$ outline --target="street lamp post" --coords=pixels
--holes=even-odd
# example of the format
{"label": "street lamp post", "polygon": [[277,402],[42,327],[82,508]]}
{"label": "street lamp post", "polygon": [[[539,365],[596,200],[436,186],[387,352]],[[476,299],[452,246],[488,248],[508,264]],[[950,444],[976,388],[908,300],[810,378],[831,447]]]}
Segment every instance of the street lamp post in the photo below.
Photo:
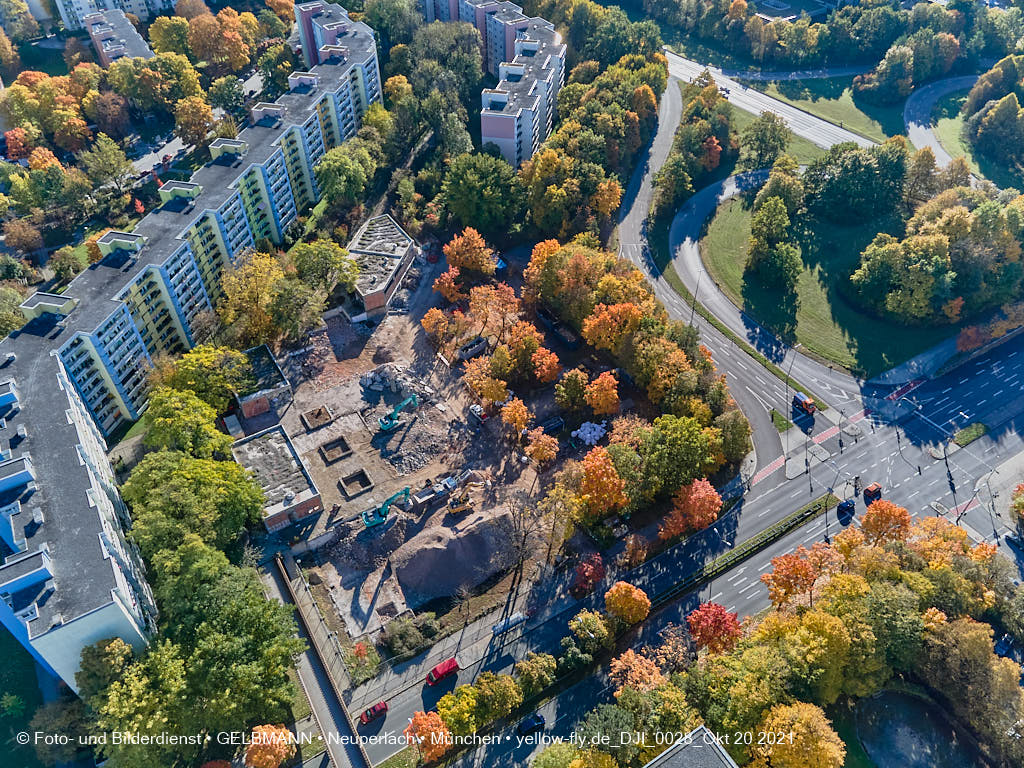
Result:
{"label": "street lamp post", "polygon": [[689,323],[692,327],[694,316],[696,303],[703,272],[703,270],[698,270],[698,279],[692,299],[691,306],[691,314]]}

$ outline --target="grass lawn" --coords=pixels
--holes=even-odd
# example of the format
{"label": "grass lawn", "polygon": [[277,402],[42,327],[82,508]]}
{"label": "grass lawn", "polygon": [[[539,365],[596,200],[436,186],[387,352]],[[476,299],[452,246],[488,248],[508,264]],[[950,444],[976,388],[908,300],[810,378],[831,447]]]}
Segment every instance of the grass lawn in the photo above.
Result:
{"label": "grass lawn", "polygon": [[942,147],[953,157],[964,157],[973,172],[990,180],[1002,187],[1024,188],[1024,175],[1005,166],[991,161],[981,155],[976,155],[971,145],[964,137],[963,132],[965,121],[961,108],[967,96],[967,90],[947,95],[938,102],[932,116],[932,120],[936,135]]}
{"label": "grass lawn", "polygon": [[41,702],[41,698],[35,673],[35,664],[32,658],[5,627],[0,627],[0,657],[6,660],[0,671],[0,696],[10,693],[19,697],[25,705],[25,712],[17,717],[7,717],[0,715],[0,742],[4,745],[0,750],[7,753],[8,757],[3,764],[25,768],[43,768],[32,747],[18,745],[14,738],[16,733],[29,730],[28,724]]}
{"label": "grass lawn", "polygon": [[989,429],[983,423],[975,422],[957,431],[954,437],[954,442],[962,447],[966,446],[985,435]]}
{"label": "grass lawn", "polygon": [[793,426],[792,422],[781,413],[773,408],[770,413],[773,424],[779,433],[783,433]]}
{"label": "grass lawn", "polygon": [[723,204],[711,221],[701,242],[702,257],[717,284],[738,305],[786,339],[798,341],[810,352],[861,375],[870,376],[880,373],[939,342],[952,333],[951,328],[928,328],[900,327],[863,313],[842,295],[841,288],[858,263],[860,253],[879,229],[877,222],[865,227],[841,227],[829,224],[802,243],[804,268],[798,282],[798,306],[780,301],[777,291],[744,281],[745,250],[750,231],[751,213],[744,200],[734,199]]}
{"label": "grass lawn", "polygon": [[[801,165],[805,165],[825,154],[825,150],[805,138],[794,135],[787,149],[787,153],[793,155]],[[743,130],[755,120],[757,115],[742,109],[733,107],[733,125],[736,131],[741,134]]]}
{"label": "grass lawn", "polygon": [[766,82],[750,82],[749,86],[787,103],[881,144],[887,137],[904,134],[903,103],[895,106],[879,106],[866,103],[854,97],[852,90],[852,77],[822,79]]}
{"label": "grass lawn", "polygon": [[377,768],[415,768],[419,763],[419,757],[414,746],[409,746],[378,765]]}

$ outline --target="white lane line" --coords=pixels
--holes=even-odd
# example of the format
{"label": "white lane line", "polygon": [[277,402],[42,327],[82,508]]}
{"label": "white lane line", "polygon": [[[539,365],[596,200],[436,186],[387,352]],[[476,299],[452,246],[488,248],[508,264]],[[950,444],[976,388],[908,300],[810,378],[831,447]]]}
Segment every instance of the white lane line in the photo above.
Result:
{"label": "white lane line", "polygon": [[773,567],[770,561],[767,563],[759,569],[759,572],[763,573],[767,571],[769,569]]}
{"label": "white lane line", "polygon": [[739,590],[737,594],[743,594],[748,591],[760,585],[762,583],[759,581],[755,581],[749,585]]}
{"label": "white lane line", "polygon": [[735,604],[729,606],[726,610],[731,613],[736,611],[735,610],[736,606]]}
{"label": "white lane line", "polygon": [[921,489],[919,489],[910,494],[909,494],[907,498],[913,498],[918,495],[921,491]]}
{"label": "white lane line", "polygon": [[709,598],[709,602],[713,602],[723,594],[722,592],[718,592],[718,593]]}
{"label": "white lane line", "polygon": [[758,513],[756,517],[761,518],[765,516],[771,512],[771,508],[765,508],[763,511]]}
{"label": "white lane line", "polygon": [[949,393],[952,389],[952,387],[949,387],[944,390],[940,393],[944,395]]}
{"label": "white lane line", "polygon": [[735,574],[727,579],[728,582],[732,582],[736,579],[740,577],[745,570],[746,570],[747,566],[742,566]]}

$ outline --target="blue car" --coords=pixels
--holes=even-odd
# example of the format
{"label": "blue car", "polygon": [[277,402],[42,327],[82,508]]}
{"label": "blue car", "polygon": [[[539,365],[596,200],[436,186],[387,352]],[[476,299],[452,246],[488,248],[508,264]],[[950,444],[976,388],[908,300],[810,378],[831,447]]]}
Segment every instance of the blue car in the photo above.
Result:
{"label": "blue car", "polygon": [[851,499],[847,499],[840,502],[837,508],[838,512],[842,514],[852,514],[855,510],[855,500]]}
{"label": "blue car", "polygon": [[544,716],[537,713],[534,713],[521,721],[517,727],[517,731],[519,735],[524,737],[543,730],[546,724]]}

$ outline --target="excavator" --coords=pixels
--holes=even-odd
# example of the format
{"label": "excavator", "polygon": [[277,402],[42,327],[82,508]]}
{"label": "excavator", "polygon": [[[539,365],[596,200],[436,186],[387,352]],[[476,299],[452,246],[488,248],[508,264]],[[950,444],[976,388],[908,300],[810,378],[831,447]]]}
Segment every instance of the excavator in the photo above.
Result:
{"label": "excavator", "polygon": [[473,509],[470,500],[470,494],[469,490],[465,490],[458,496],[453,498],[449,501],[448,508],[448,513],[459,513]]}
{"label": "excavator", "polygon": [[410,498],[411,491],[411,487],[407,487],[393,495],[376,508],[371,508],[363,511],[361,515],[364,526],[368,528],[382,524],[386,521],[390,511],[391,506],[401,500],[404,503],[408,503]]}
{"label": "excavator", "polygon": [[395,406],[391,413],[378,419],[379,427],[379,431],[384,432],[392,432],[401,426],[403,421],[399,419],[399,415],[406,406],[410,405],[415,409],[418,405],[418,398],[415,393]]}

